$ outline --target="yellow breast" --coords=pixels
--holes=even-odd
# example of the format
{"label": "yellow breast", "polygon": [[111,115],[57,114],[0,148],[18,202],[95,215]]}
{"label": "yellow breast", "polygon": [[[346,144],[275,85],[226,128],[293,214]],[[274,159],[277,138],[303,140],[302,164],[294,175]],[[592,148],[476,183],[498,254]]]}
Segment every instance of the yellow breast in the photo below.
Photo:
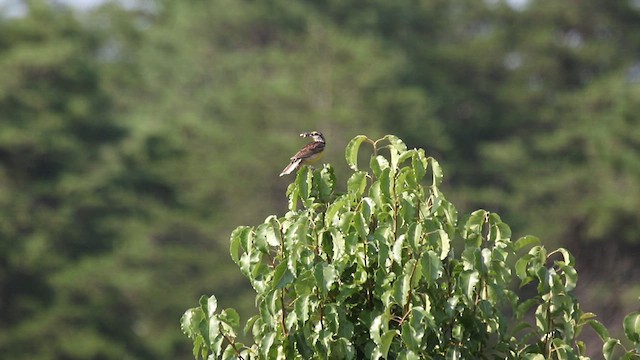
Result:
{"label": "yellow breast", "polygon": [[312,164],[317,162],[322,159],[323,155],[324,155],[324,151],[321,152],[310,156],[302,160],[304,161],[301,161],[305,164]]}

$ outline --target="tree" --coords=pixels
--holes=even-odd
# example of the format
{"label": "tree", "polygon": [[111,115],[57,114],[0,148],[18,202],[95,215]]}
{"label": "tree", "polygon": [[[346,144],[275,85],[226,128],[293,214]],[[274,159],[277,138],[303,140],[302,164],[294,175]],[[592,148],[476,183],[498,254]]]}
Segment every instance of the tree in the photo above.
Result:
{"label": "tree", "polygon": [[[604,339],[604,358],[611,358],[618,340],[610,338],[606,329],[588,313],[584,313],[572,293],[577,281],[573,256],[563,247],[549,253],[532,235],[511,241],[511,229],[495,214],[479,209],[463,219],[439,189],[443,176],[438,162],[420,149],[407,150],[405,144],[395,136],[388,135],[376,142],[359,135],[346,148],[346,161],[354,171],[348,180],[346,193],[336,193],[336,179],[330,164],[316,171],[304,166],[288,189],[289,211],[282,217],[270,216],[257,227],[240,226],[231,235],[231,257],[254,287],[259,314],[247,320],[244,330],[253,335],[255,344],[248,346],[237,341],[240,318],[234,309],[218,310],[215,296],[201,298],[200,306],[186,311],[182,319],[182,329],[194,343],[194,356],[205,358],[210,354],[215,358],[335,358],[408,359],[431,358],[571,359],[585,356],[585,345],[577,339],[585,325],[589,325]],[[636,348],[624,351],[627,359],[640,358],[640,313],[628,314],[625,323],[626,335]],[[368,172],[358,168],[358,151],[363,142],[374,146]],[[522,298],[511,288],[517,278],[521,287],[528,287],[533,294]],[[379,153],[388,150],[388,157]],[[428,185],[421,185],[426,176]]]}

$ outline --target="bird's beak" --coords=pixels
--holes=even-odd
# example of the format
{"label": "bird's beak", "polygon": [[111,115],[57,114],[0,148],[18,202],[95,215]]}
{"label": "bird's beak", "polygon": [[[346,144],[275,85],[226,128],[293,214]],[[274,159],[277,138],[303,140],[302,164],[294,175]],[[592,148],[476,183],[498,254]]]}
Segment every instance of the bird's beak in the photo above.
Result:
{"label": "bird's beak", "polygon": [[310,133],[308,132],[304,132],[306,133],[302,133],[301,132],[300,137],[305,137],[310,136]]}

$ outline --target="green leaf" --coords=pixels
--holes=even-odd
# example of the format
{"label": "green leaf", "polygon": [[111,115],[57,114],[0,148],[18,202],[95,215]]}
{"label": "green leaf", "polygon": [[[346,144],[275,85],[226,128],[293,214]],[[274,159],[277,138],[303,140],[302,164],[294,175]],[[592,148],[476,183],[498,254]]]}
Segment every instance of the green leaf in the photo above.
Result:
{"label": "green leaf", "polygon": [[388,330],[381,336],[380,351],[383,357],[386,358],[388,357],[388,354],[393,341],[396,336],[399,335],[399,331],[394,329],[392,330]]}
{"label": "green leaf", "polygon": [[422,246],[423,229],[421,223],[412,223],[409,227],[407,234],[407,239],[410,246],[413,252],[417,253],[421,252]]}
{"label": "green leaf", "polygon": [[353,194],[358,197],[362,196],[366,188],[367,180],[367,173],[362,171],[357,171],[352,174],[347,183],[347,191]]}
{"label": "green leaf", "polygon": [[349,229],[351,226],[356,215],[356,213],[352,211],[348,211],[341,214],[338,225],[339,225],[339,229],[344,233],[349,233]]}
{"label": "green leaf", "polygon": [[357,165],[358,159],[358,151],[361,144],[365,141],[370,141],[365,135],[359,135],[355,137],[347,144],[345,154],[345,158],[348,165],[352,170],[357,171],[358,169]]}
{"label": "green leaf", "polygon": [[391,160],[392,172],[395,173],[398,167],[400,157],[407,151],[407,148],[403,141],[397,137],[393,135],[386,135],[383,139],[389,140],[389,147]]}
{"label": "green leaf", "polygon": [[297,174],[295,183],[296,183],[299,193],[300,198],[305,206],[306,208],[310,207],[309,199],[313,185],[313,172],[311,172],[308,166],[303,166],[298,170]]}
{"label": "green leaf", "polygon": [[297,332],[293,335],[295,340],[296,348],[300,353],[304,359],[311,359],[314,354],[314,352],[310,345],[310,339],[306,338],[302,332]]}
{"label": "green leaf", "polygon": [[416,181],[418,183],[423,179],[426,174],[426,170],[428,165],[428,162],[423,149],[419,149],[412,155],[412,166],[414,170]]}
{"label": "green leaf", "polygon": [[402,350],[398,355],[398,360],[420,360],[420,356],[410,350]]}
{"label": "green leaf", "polygon": [[394,135],[387,135],[382,139],[385,139],[389,142],[389,146],[399,153],[402,153],[408,150],[405,144],[401,139]]}
{"label": "green leaf", "polygon": [[603,357],[607,360],[613,359],[613,355],[615,350],[616,345],[620,344],[620,342],[618,339],[610,338],[603,345],[602,351],[603,353]]}
{"label": "green leaf", "polygon": [[438,162],[434,158],[430,157],[429,159],[431,163],[431,165],[433,176],[433,186],[437,186],[441,184],[442,183],[443,175],[442,170]]}
{"label": "green leaf", "polygon": [[261,354],[264,359],[268,359],[273,358],[270,356],[270,352],[275,340],[276,334],[276,332],[267,332],[264,336],[260,342],[260,348]]}
{"label": "green leaf", "polygon": [[354,216],[353,221],[353,225],[355,228],[358,234],[362,239],[366,239],[369,232],[369,228],[366,223],[364,216],[361,212],[357,212]]}
{"label": "green leaf", "polygon": [[[520,280],[524,282],[525,280],[530,278],[528,272],[529,262],[532,257],[532,256],[528,254],[521,257],[517,260],[515,265],[516,275]],[[523,285],[525,284],[521,284],[521,286]]]}
{"label": "green leaf", "polygon": [[469,238],[473,234],[482,234],[482,230],[485,223],[485,219],[487,218],[488,211],[480,209],[473,212],[468,218],[464,228],[465,232],[463,234],[464,238]]}
{"label": "green leaf", "polygon": [[412,158],[412,159],[416,156],[417,150],[413,149],[409,150],[401,151],[399,154],[398,162],[397,164],[398,166],[402,164],[405,161],[410,158]]}
{"label": "green leaf", "polygon": [[329,264],[325,262],[322,262],[317,264],[315,268],[314,275],[319,286],[323,294],[327,294],[337,278],[337,272],[332,264]]}
{"label": "green leaf", "polygon": [[380,155],[379,155],[372,157],[370,161],[370,166],[375,177],[380,177],[383,171],[386,169],[390,172],[390,168],[388,160],[384,157]]}
{"label": "green leaf", "polygon": [[460,279],[463,293],[465,294],[468,299],[472,300],[475,287],[479,281],[479,275],[477,271],[473,270],[464,270],[460,275]]}
{"label": "green leaf", "polygon": [[563,248],[559,248],[554,251],[550,252],[548,255],[550,258],[553,254],[557,253],[561,253],[563,257],[563,260],[564,264],[571,266],[575,263],[575,261],[572,255],[571,255],[567,249]]}
{"label": "green leaf", "polygon": [[252,332],[255,338],[257,336],[255,335],[261,331],[261,317],[259,314],[253,316],[248,319],[244,326],[243,331],[245,334],[249,334]]}
{"label": "green leaf", "polygon": [[404,266],[403,271],[399,279],[396,279],[394,289],[394,296],[396,303],[397,303],[404,307],[410,300],[409,297],[409,293],[412,287],[412,277],[415,277],[419,275],[414,274],[414,269],[417,265],[417,259],[410,259]]}
{"label": "green leaf", "polygon": [[209,336],[208,338],[209,346],[213,354],[217,356],[222,351],[222,347],[223,337],[220,332],[220,322],[216,316],[214,316],[209,319],[208,328],[209,326]]}
{"label": "green leaf", "polygon": [[221,360],[234,360],[238,359],[238,354],[237,354],[235,349],[238,348],[239,349],[243,348],[244,344],[236,342],[235,344],[235,348],[231,344],[227,345],[223,354],[222,355]]}
{"label": "green leaf", "polygon": [[603,342],[609,339],[610,337],[608,329],[601,323],[595,319],[591,319],[586,322],[598,335]]}
{"label": "green leaf", "polygon": [[375,344],[380,345],[381,343],[381,336],[380,331],[383,326],[386,328],[386,324],[384,320],[385,316],[384,315],[386,314],[381,314],[377,316],[376,316],[371,323],[370,330],[370,335]]}
{"label": "green leaf", "polygon": [[255,231],[254,244],[256,248],[260,251],[264,253],[268,253],[269,251],[267,240],[268,235],[266,234],[269,232],[273,233],[270,224],[264,223],[258,226]]}
{"label": "green leaf", "polygon": [[282,235],[280,229],[280,223],[276,216],[271,215],[264,221],[270,223],[270,230],[267,234],[267,243],[273,247],[277,247],[281,245],[282,238],[281,237]]}
{"label": "green leaf", "polygon": [[293,282],[294,277],[291,271],[289,270],[287,262],[282,262],[277,265],[274,272],[272,284],[275,285],[275,289],[282,289]]}
{"label": "green leaf", "polygon": [[440,259],[432,250],[423,253],[420,259],[421,263],[421,268],[423,277],[425,278],[428,284],[431,284],[437,279],[441,276],[443,269],[442,261]]}
{"label": "green leaf", "polygon": [[325,214],[324,219],[326,227],[335,226],[337,218],[336,215],[341,211],[348,209],[347,201],[344,197],[339,199],[338,199],[329,205]]}
{"label": "green leaf", "polygon": [[200,335],[198,330],[199,330],[200,323],[204,320],[204,314],[201,308],[193,308],[188,310],[187,310],[181,318],[181,328],[182,332],[190,338],[194,340],[197,335]]}
{"label": "green leaf", "polygon": [[247,226],[240,226],[235,229],[232,233],[230,238],[230,254],[232,259],[236,264],[240,265],[240,250],[243,249],[246,251],[249,249],[251,241],[251,232],[252,228]]}
{"label": "green leaf", "polygon": [[522,237],[515,242],[514,247],[514,251],[518,251],[524,248],[531,246],[536,246],[541,244],[540,239],[534,236],[530,235],[525,235],[527,236]]}
{"label": "green leaf", "polygon": [[525,354],[522,358],[524,360],[545,360],[545,358],[542,354],[538,354],[528,353],[529,354]]}
{"label": "green leaf", "polygon": [[320,201],[325,202],[329,202],[334,192],[335,188],[336,178],[334,174],[333,169],[330,164],[325,164],[320,171],[320,176],[314,177],[314,180],[318,182],[317,186],[319,194]]}
{"label": "green leaf", "polygon": [[217,309],[217,300],[215,296],[213,295],[212,295],[207,299],[206,308],[208,317],[212,317]]}
{"label": "green leaf", "polygon": [[564,274],[565,283],[564,284],[565,291],[569,292],[576,288],[577,280],[577,272],[573,267],[568,265],[563,265],[565,266],[560,267]]}
{"label": "green leaf", "polygon": [[450,249],[450,244],[451,242],[449,237],[447,233],[443,230],[438,230],[438,232],[440,243],[440,259],[443,260],[448,256]]}
{"label": "green leaf", "polygon": [[[300,191],[295,181],[288,185],[288,187],[286,193],[288,200],[288,209],[291,211],[297,211],[298,201],[300,197]],[[296,174],[296,178],[297,180],[297,176]]]}
{"label": "green leaf", "polygon": [[354,347],[352,343],[348,339],[342,338],[337,339],[330,342],[329,351],[329,358],[336,359],[352,359],[356,357],[356,352]]}
{"label": "green leaf", "polygon": [[516,318],[520,319],[524,318],[524,317],[531,308],[539,304],[539,300],[535,298],[530,298],[517,305],[516,312]]}
{"label": "green leaf", "polygon": [[222,310],[219,316],[218,315],[219,319],[227,324],[233,329],[235,329],[239,328],[240,323],[240,319],[239,315],[235,309],[231,308],[227,308],[227,309]]}
{"label": "green leaf", "polygon": [[637,345],[640,344],[640,312],[632,312],[625,317],[623,323],[624,331],[626,336],[629,340]]}

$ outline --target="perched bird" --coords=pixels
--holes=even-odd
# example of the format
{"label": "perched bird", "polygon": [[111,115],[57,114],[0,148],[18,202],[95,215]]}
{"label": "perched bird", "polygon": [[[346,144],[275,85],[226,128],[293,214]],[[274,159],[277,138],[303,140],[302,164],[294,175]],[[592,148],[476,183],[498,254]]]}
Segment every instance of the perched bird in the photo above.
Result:
{"label": "perched bird", "polygon": [[326,144],[323,135],[319,132],[313,131],[311,132],[306,132],[299,135],[302,137],[312,137],[313,141],[306,145],[292,157],[290,163],[280,174],[280,176],[289,174],[300,167],[303,164],[311,164],[316,162],[322,158],[323,152]]}

